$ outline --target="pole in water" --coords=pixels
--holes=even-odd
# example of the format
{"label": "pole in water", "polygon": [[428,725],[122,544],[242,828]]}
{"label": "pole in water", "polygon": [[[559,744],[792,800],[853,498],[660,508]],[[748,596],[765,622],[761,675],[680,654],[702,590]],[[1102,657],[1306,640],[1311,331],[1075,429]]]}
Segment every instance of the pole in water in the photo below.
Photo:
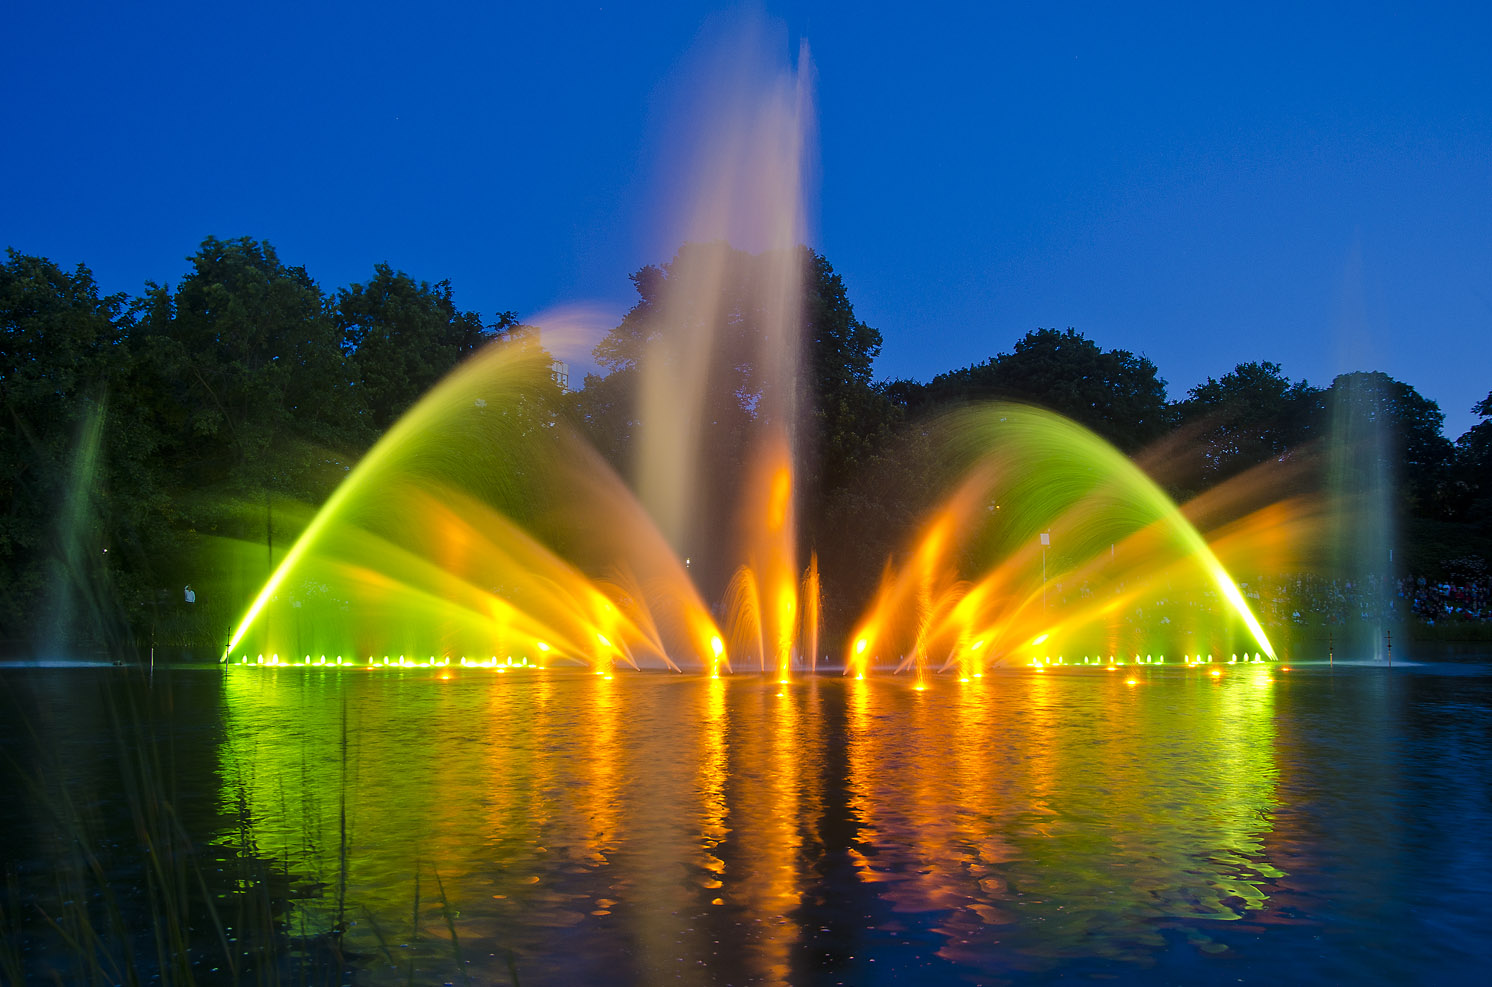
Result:
{"label": "pole in water", "polygon": [[1329,640],[1328,644],[1329,652],[1329,665],[1334,666],[1334,636],[1329,633]]}
{"label": "pole in water", "polygon": [[1392,664],[1392,649],[1391,630],[1386,632],[1386,648],[1388,664],[1391,668]]}

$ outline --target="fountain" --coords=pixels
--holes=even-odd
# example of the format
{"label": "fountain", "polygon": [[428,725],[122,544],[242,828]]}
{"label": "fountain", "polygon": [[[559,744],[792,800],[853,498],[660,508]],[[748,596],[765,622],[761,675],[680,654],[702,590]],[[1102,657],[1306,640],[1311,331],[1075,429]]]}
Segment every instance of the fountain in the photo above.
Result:
{"label": "fountain", "polygon": [[[497,344],[453,374],[392,429],[309,523],[250,605],[224,656],[235,663],[394,667],[435,664],[527,669],[566,660],[608,675],[617,664],[720,672],[753,666],[787,680],[798,661],[812,668],[819,653],[818,578],[815,562],[801,566],[795,553],[792,459],[786,430],[769,421],[741,486],[742,556],[717,617],[654,517],[595,452],[547,416],[534,397],[545,388],[546,356],[529,338]],[[1175,504],[1133,463],[1094,434],[1051,413],[1016,405],[991,405],[944,422],[948,458],[969,463],[899,566],[889,567],[848,648],[845,669],[860,676],[879,665],[924,676],[951,670],[968,679],[999,663],[1117,666],[1130,662],[1191,664],[1193,653],[1276,658],[1273,645],[1216,552]],[[1205,640],[1177,655],[1169,641]],[[1194,585],[1220,606],[1187,596]]]}
{"label": "fountain", "polygon": [[[227,643],[222,659],[236,664],[377,667],[472,665],[508,670],[571,662],[609,676],[618,665],[720,673],[754,668],[786,682],[797,668],[816,669],[822,652],[820,580],[811,546],[801,546],[796,515],[805,261],[802,183],[807,111],[805,51],[798,70],[769,80],[760,99],[729,101],[697,165],[702,181],[680,234],[687,244],[662,271],[658,302],[636,308],[597,354],[638,381],[632,488],[553,413],[547,355],[533,334],[497,342],[452,374],[391,429],[314,516],[256,594]],[[1191,652],[1275,658],[1276,651],[1216,552],[1152,480],[1103,440],[1072,423],[1033,408],[994,405],[940,426],[949,460],[964,464],[963,475],[899,563],[889,567],[841,662],[857,676],[876,667],[970,678],[997,664],[1160,661],[1189,664]],[[1126,633],[1136,608],[1158,620],[1177,583],[1207,586],[1207,610],[1196,607],[1185,634]]]}
{"label": "fountain", "polygon": [[[980,675],[988,665],[1012,656],[1034,665],[1075,660],[1111,667],[1140,658],[1120,629],[1128,612],[1155,608],[1173,578],[1209,587],[1224,603],[1224,615],[1207,613],[1205,619],[1232,644],[1241,637],[1228,623],[1242,624],[1242,641],[1275,660],[1274,647],[1232,578],[1198,531],[1154,481],[1104,440],[1062,417],[1021,405],[997,404],[958,416],[947,424],[957,453],[973,462],[954,492],[936,509],[903,567],[887,570],[876,600],[854,636],[852,667],[859,675],[886,653],[899,656],[897,670],[914,669],[920,682],[930,669],[957,670],[962,678]],[[1164,659],[1164,637],[1148,627],[1147,657]],[[1055,566],[1046,556],[1060,547],[1063,563]],[[1048,589],[1055,581],[1061,596],[1054,608]]]}

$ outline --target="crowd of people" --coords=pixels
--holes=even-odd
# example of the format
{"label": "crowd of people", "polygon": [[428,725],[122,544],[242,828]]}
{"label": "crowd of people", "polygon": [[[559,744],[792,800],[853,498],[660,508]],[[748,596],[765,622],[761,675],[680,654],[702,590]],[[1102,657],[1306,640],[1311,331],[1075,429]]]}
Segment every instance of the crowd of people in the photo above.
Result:
{"label": "crowd of people", "polygon": [[1492,621],[1492,579],[1484,576],[1452,580],[1407,576],[1392,580],[1373,575],[1357,579],[1334,579],[1312,575],[1299,575],[1247,588],[1244,593],[1259,603],[1266,616],[1281,624],[1338,626],[1356,622],[1397,623],[1412,619],[1431,625],[1445,621]]}
{"label": "crowd of people", "polygon": [[[1266,625],[1327,628],[1358,624],[1396,625],[1411,622],[1426,624],[1492,622],[1492,577],[1479,575],[1445,578],[1407,576],[1389,579],[1374,574],[1358,578],[1333,578],[1312,574],[1298,574],[1277,578],[1240,581],[1239,588],[1253,610]],[[1195,626],[1198,617],[1228,608],[1213,586],[1200,583],[1187,587],[1170,584],[1162,596],[1137,600],[1125,614],[1126,623],[1136,626]],[[1060,582],[1054,584],[1055,606],[1065,606],[1092,595],[1093,589],[1085,582],[1069,595]],[[1122,583],[1114,591],[1123,592]]]}

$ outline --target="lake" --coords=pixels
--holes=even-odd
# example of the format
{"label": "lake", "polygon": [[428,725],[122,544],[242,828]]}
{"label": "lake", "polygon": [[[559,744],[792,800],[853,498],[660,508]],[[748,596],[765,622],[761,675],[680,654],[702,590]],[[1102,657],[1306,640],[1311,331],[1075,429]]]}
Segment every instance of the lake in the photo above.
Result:
{"label": "lake", "polygon": [[1144,983],[1478,982],[1486,969],[1492,860],[1492,671],[1485,659],[1420,665],[1223,666],[1003,672],[970,681],[808,677],[783,686],[764,678],[455,668],[365,671],[236,667],[140,673],[109,668],[0,669],[0,727],[6,943],[0,977],[110,983],[125,966],[170,983],[1018,984],[1065,978]]}

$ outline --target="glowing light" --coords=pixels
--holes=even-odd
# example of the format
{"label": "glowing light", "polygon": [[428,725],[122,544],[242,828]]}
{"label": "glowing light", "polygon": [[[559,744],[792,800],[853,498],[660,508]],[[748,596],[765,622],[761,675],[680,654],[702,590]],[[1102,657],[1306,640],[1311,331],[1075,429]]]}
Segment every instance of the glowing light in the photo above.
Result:
{"label": "glowing light", "polygon": [[[877,643],[876,661],[900,654],[900,671],[915,668],[918,691],[928,688],[922,675],[951,670],[962,683],[981,676],[974,654],[990,643],[991,659],[1016,662],[1023,638],[1033,651],[1054,638],[1078,642],[1108,619],[1105,644],[1122,646],[1117,620],[1157,584],[1146,569],[1125,569],[1124,555],[1115,560],[1112,538],[1156,572],[1183,561],[1211,580],[1264,650],[1276,657],[1241,593],[1201,535],[1167,496],[1121,453],[1076,424],[1030,409],[1002,407],[970,416],[971,433],[983,450],[978,466],[931,516],[920,542],[883,576],[883,590],[862,617],[846,670],[862,681],[869,667],[869,644]],[[636,559],[620,536],[597,548],[593,561],[617,563],[596,583],[474,492],[411,481],[420,534],[433,536],[410,544],[382,530],[361,529],[363,499],[386,494],[391,477],[402,484],[410,453],[443,441],[452,407],[467,415],[477,393],[499,399],[506,384],[475,367],[459,371],[387,434],[307,526],[244,614],[223,657],[257,621],[258,646],[297,646],[269,636],[269,607],[288,607],[287,577],[320,578],[330,562],[366,577],[370,600],[390,599],[401,629],[386,640],[418,648],[401,628],[426,625],[445,651],[487,649],[478,639],[516,647],[505,667],[535,667],[524,651],[550,652],[553,645],[608,679],[617,663],[663,662],[676,669],[667,652],[680,639],[694,641],[693,660],[718,679],[726,650],[710,608],[691,596],[690,557]],[[754,614],[728,599],[719,627],[785,684],[795,661],[817,660],[817,577],[798,583],[792,456],[784,435],[744,485],[752,498],[743,569],[751,571]],[[1041,524],[1040,531],[1062,533],[1064,557],[1035,591],[1033,554],[1002,556],[1009,549],[991,537],[982,572],[960,569],[984,535],[979,529],[1010,495],[1017,509],[999,522]],[[632,528],[631,500],[575,500],[576,508],[600,505],[604,528]],[[430,654],[426,660],[399,655],[398,667],[450,667],[454,658]],[[326,654],[284,661],[277,654],[257,664],[332,664]],[[1101,566],[1080,531],[1102,528]],[[1083,593],[1062,592],[1049,609],[1045,593],[1066,578]],[[1061,654],[1030,661],[1037,668],[1066,665]],[[1164,664],[1165,657],[1135,653],[1134,665]],[[349,543],[364,554],[348,560],[331,553]],[[358,534],[373,535],[377,549],[355,545]],[[657,577],[671,566],[680,581],[670,584]],[[1233,629],[1203,639],[1230,643]],[[1102,656],[1088,653],[1081,664],[1102,665]],[[1118,592],[1097,592],[1106,577]],[[468,622],[445,634],[447,620]],[[462,655],[461,668],[480,662]]]}

